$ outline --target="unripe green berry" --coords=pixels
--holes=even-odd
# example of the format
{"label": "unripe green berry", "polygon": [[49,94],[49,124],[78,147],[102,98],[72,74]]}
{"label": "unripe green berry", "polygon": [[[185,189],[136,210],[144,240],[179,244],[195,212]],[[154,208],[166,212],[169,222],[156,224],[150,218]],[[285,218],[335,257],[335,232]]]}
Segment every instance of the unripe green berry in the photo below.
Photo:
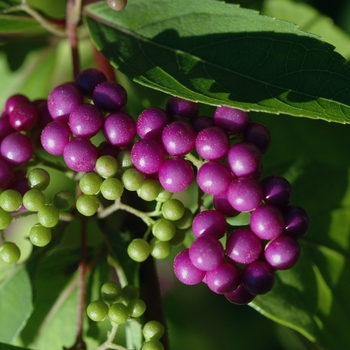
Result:
{"label": "unripe green berry", "polygon": [[129,316],[129,311],[127,307],[122,303],[116,303],[112,305],[111,305],[108,312],[108,316],[111,322],[115,323],[116,324],[122,324],[126,322],[128,320]]}
{"label": "unripe green berry", "polygon": [[26,209],[30,211],[36,212],[37,211],[41,208],[45,206],[46,200],[46,198],[42,191],[38,189],[34,188],[29,190],[24,194],[23,199],[23,204]]}
{"label": "unripe green berry", "polygon": [[43,247],[50,243],[52,236],[50,228],[45,227],[40,224],[35,224],[31,229],[29,233],[29,238],[32,244],[39,247]]}
{"label": "unripe green berry", "polygon": [[174,193],[172,193],[168,191],[163,188],[162,188],[157,197],[156,200],[160,202],[164,202],[171,198],[173,194]]}
{"label": "unripe green berry", "polygon": [[180,219],[181,219],[184,214],[185,210],[185,206],[184,205],[180,200],[172,198],[164,202],[162,208],[162,213],[164,217],[165,218],[169,220],[176,221]]}
{"label": "unripe green berry", "polygon": [[134,261],[141,262],[145,261],[148,257],[150,253],[150,248],[149,244],[145,239],[141,238],[137,238],[133,240],[132,240],[129,245],[127,249],[127,252],[130,258],[134,260]]}
{"label": "unripe green berry", "polygon": [[107,199],[110,200],[114,200],[118,199],[122,196],[124,189],[124,187],[122,183],[119,179],[110,177],[111,178],[106,178],[102,183],[100,188],[102,196]]}
{"label": "unripe green berry", "polygon": [[149,340],[151,341],[146,341],[143,345],[141,350],[164,350],[164,347],[160,341],[156,340]]}
{"label": "unripe green berry", "polygon": [[34,168],[27,174],[28,183],[31,188],[35,188],[42,191],[46,189],[48,186],[50,182],[50,177],[49,173],[45,169],[39,168]]}
{"label": "unripe green berry", "polygon": [[88,172],[83,175],[79,182],[79,185],[80,189],[84,194],[89,195],[95,195],[99,193],[101,184],[102,184],[102,178],[97,174],[93,172]]}
{"label": "unripe green berry", "polygon": [[41,207],[38,212],[37,214],[39,223],[43,226],[46,227],[50,228],[56,226],[59,220],[59,212],[54,206],[50,205],[46,205],[42,207]]}
{"label": "unripe green berry", "polygon": [[187,229],[191,227],[192,225],[193,219],[193,215],[190,209],[186,207],[183,215],[180,219],[175,221],[175,226],[179,229]]}
{"label": "unripe green berry", "polygon": [[66,190],[62,190],[53,195],[53,204],[58,210],[62,211],[66,211],[70,210],[73,206],[75,201],[75,197],[74,196],[70,191]]}
{"label": "unripe green berry", "polygon": [[83,215],[86,216],[90,216],[94,215],[97,211],[99,207],[99,202],[96,196],[95,196],[83,194],[77,198],[76,203],[76,207],[79,212]]}
{"label": "unripe green berry", "polygon": [[154,224],[152,228],[152,232],[155,237],[162,241],[167,241],[171,240],[174,236],[176,231],[176,228],[174,224],[170,220],[163,218],[159,218]]}
{"label": "unripe green berry", "polygon": [[168,242],[173,246],[177,246],[183,243],[186,237],[186,234],[187,230],[185,230],[177,229],[175,234],[174,237]]}
{"label": "unripe green berry", "polygon": [[0,257],[4,263],[8,264],[12,264],[17,263],[20,258],[21,254],[20,250],[16,244],[12,242],[6,242],[8,241],[4,242],[0,245]]}
{"label": "unripe green berry", "polygon": [[117,159],[110,155],[104,155],[102,156],[101,156],[97,159],[95,167],[97,172],[101,177],[106,178],[112,177],[117,173],[118,169],[118,164]]}
{"label": "unripe green berry", "polygon": [[90,319],[96,322],[100,322],[104,320],[107,317],[109,308],[108,307],[102,300],[98,300],[91,302],[87,307],[87,314]]}
{"label": "unripe green berry", "polygon": [[0,207],[4,210],[8,212],[14,212],[18,210],[21,207],[22,203],[22,196],[19,192],[12,189],[7,189],[0,194]]}
{"label": "unripe green berry", "polygon": [[125,305],[128,305],[131,301],[136,299],[139,298],[140,293],[138,288],[133,285],[129,284],[122,288],[122,300]]}
{"label": "unripe green berry", "polygon": [[137,191],[142,185],[145,179],[144,180],[144,176],[138,169],[131,167],[133,168],[126,169],[123,173],[121,178],[122,182],[123,183],[125,188],[130,191]]}
{"label": "unripe green berry", "polygon": [[6,211],[1,208],[0,209],[0,230],[2,230],[6,228],[10,225],[12,221],[12,217],[10,213]]}
{"label": "unripe green berry", "polygon": [[143,315],[146,309],[146,304],[143,300],[138,298],[139,299],[135,299],[129,302],[127,306],[129,311],[130,316],[135,317],[139,317]]}
{"label": "unripe green berry", "polygon": [[144,337],[147,341],[152,340],[159,340],[163,335],[165,330],[163,325],[159,322],[155,320],[150,320],[152,321],[149,321],[143,326],[142,331]]}
{"label": "unripe green berry", "polygon": [[127,150],[122,150],[118,153],[117,157],[117,161],[120,168],[122,169],[126,169],[132,167],[133,167],[133,165],[131,157],[131,151],[126,149]]}
{"label": "unripe green berry", "polygon": [[150,243],[150,247],[151,255],[156,259],[164,259],[170,255],[172,248],[172,244],[168,241],[161,241],[154,237],[151,241]]}
{"label": "unripe green berry", "polygon": [[104,283],[101,288],[101,295],[104,301],[111,303],[115,302],[121,297],[122,293],[122,289],[120,285],[115,282],[111,281]]}
{"label": "unripe green berry", "polygon": [[143,183],[139,189],[137,191],[138,196],[141,198],[146,201],[152,201],[156,199],[159,194],[161,190],[161,186],[158,180],[152,179],[145,179]]}

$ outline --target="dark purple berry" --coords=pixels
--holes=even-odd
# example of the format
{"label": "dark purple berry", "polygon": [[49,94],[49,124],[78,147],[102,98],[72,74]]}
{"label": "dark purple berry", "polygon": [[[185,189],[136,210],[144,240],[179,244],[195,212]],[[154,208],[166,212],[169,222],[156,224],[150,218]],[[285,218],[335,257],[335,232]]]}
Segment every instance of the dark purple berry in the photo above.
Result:
{"label": "dark purple berry", "polygon": [[294,206],[290,205],[283,209],[283,215],[285,223],[285,233],[290,236],[298,239],[304,236],[307,231],[309,224],[309,220],[307,212],[302,208],[298,206]]}
{"label": "dark purple berry", "polygon": [[5,190],[9,187],[14,179],[14,173],[12,168],[10,164],[0,157],[0,189]]}
{"label": "dark purple berry", "polygon": [[213,204],[215,209],[226,216],[227,217],[233,217],[238,215],[240,211],[235,210],[230,203],[228,199],[228,195],[227,191],[225,191],[220,193],[213,196]]}
{"label": "dark purple berry", "polygon": [[215,126],[214,120],[213,117],[209,116],[198,116],[190,120],[190,123],[196,132],[197,134],[204,129],[208,128],[209,127]]}
{"label": "dark purple berry", "polygon": [[271,143],[271,138],[270,131],[264,125],[257,123],[253,122],[248,124],[248,125],[245,129],[243,135],[245,141],[250,142],[254,144],[260,149],[261,153],[265,153],[268,149]]}
{"label": "dark purple berry", "polygon": [[1,154],[4,159],[9,163],[16,165],[23,165],[31,159],[33,155],[33,147],[30,138],[27,136],[18,132],[7,135],[2,141],[1,144]]}
{"label": "dark purple berry", "polygon": [[216,125],[221,127],[228,132],[235,133],[235,134],[240,133],[246,128],[249,122],[249,115],[247,112],[234,108],[225,106],[217,107],[214,113],[214,120]]}
{"label": "dark purple berry", "polygon": [[216,210],[204,210],[196,215],[193,220],[192,225],[192,230],[194,234],[197,238],[203,236],[211,236],[219,239],[223,237],[226,231],[227,227],[227,223],[224,215]]}
{"label": "dark purple berry", "polygon": [[166,110],[170,116],[178,116],[187,118],[191,119],[196,117],[197,116],[199,111],[199,107],[198,103],[190,101],[177,97],[172,96],[174,97],[169,98],[166,105]]}
{"label": "dark purple berry", "polygon": [[284,177],[276,176],[268,176],[261,181],[260,184],[263,194],[263,198],[266,203],[274,205],[278,207],[283,207],[287,205],[290,201],[292,188],[290,183]]}
{"label": "dark purple berry", "polygon": [[103,110],[110,111],[110,112],[119,111],[123,107],[124,107],[127,101],[127,94],[125,89],[119,84],[115,82],[111,81],[105,81],[96,86],[93,92],[92,98],[95,105]]}
{"label": "dark purple berry", "polygon": [[6,100],[5,107],[5,112],[9,115],[15,107],[22,103],[28,103],[30,102],[28,98],[25,96],[21,94],[16,94],[11,96]]}
{"label": "dark purple berry", "polygon": [[236,289],[228,293],[225,293],[225,298],[226,296],[227,300],[234,304],[239,305],[245,305],[251,302],[256,296],[250,293],[246,290],[242,284],[240,284]]}
{"label": "dark purple berry", "polygon": [[89,68],[79,73],[75,80],[75,83],[77,87],[81,92],[84,95],[88,97],[92,97],[93,92],[96,86],[103,82],[107,81],[105,74],[101,71],[97,69],[93,68]]}
{"label": "dark purple berry", "polygon": [[10,112],[9,117],[9,121],[12,127],[13,128],[18,131],[28,131],[32,129],[37,123],[38,119],[38,112],[35,106],[32,103],[28,102],[19,104]]}
{"label": "dark purple berry", "polygon": [[160,139],[163,130],[165,126],[171,122],[171,119],[167,113],[163,109],[154,107],[156,108],[149,108],[143,111],[139,116],[137,120],[136,127],[137,133],[141,138],[145,138]]}

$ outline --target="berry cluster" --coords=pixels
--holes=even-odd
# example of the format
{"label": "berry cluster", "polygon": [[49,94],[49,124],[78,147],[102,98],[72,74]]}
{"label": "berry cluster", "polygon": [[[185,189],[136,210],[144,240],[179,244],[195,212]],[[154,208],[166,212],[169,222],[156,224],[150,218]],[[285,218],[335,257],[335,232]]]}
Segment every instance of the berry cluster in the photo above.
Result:
{"label": "berry cluster", "polygon": [[[121,200],[124,190],[136,192],[141,199],[148,202],[156,201],[156,209],[148,214],[135,209],[129,210],[144,220],[149,227],[143,237],[132,240],[127,250],[133,260],[141,262],[152,256],[160,260],[170,255],[172,247],[183,242],[187,231],[191,228],[195,239],[192,244],[175,258],[174,265],[175,274],[182,283],[194,284],[204,281],[212,291],[225,295],[232,303],[247,304],[257,295],[266,293],[273,287],[275,271],[292,267],[298,260],[300,249],[297,240],[305,234],[308,226],[308,218],[304,209],[290,204],[291,185],[284,177],[269,176],[262,179],[262,156],[270,146],[270,132],[265,126],[251,121],[247,112],[224,106],[216,108],[213,116],[199,116],[199,104],[175,97],[168,98],[165,109],[154,107],[146,109],[135,119],[123,110],[127,102],[127,93],[121,85],[108,80],[100,70],[88,69],[79,74],[75,80],[58,86],[51,91],[47,100],[30,101],[23,95],[14,95],[8,99],[0,119],[0,230],[5,230],[19,211],[37,212],[38,222],[31,230],[29,238],[34,245],[45,246],[51,241],[51,228],[57,225],[63,212],[92,216],[103,209],[102,203],[113,200],[117,209],[126,209]],[[59,156],[78,182],[78,190],[74,194],[64,189],[53,196],[52,202],[48,203],[43,192],[50,182],[49,172],[37,165],[44,161],[38,154],[39,149],[51,156]],[[205,196],[212,198],[213,207],[204,208],[202,204],[194,214],[182,202],[172,195],[187,189],[194,181],[198,185],[199,199]],[[0,255],[6,263],[17,262],[20,254],[14,243],[6,241],[3,233]],[[228,226],[226,218],[236,216],[243,212],[250,215],[249,226],[234,229]]]}

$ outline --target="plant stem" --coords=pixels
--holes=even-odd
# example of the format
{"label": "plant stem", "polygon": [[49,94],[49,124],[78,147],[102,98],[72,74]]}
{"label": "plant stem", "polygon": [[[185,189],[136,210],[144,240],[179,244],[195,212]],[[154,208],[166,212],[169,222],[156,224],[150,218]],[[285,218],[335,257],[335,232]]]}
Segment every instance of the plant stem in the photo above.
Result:
{"label": "plant stem", "polygon": [[109,332],[107,340],[102,344],[98,347],[97,346],[96,350],[105,350],[110,349],[123,350],[127,350],[126,348],[120,345],[114,344],[113,341],[116,335],[118,329],[118,325],[113,323],[112,324],[112,330]]}
{"label": "plant stem", "polygon": [[94,47],[94,51],[95,63],[96,67],[104,73],[109,81],[116,81],[116,76],[114,70],[114,69],[109,62],[101,52],[99,51]]}

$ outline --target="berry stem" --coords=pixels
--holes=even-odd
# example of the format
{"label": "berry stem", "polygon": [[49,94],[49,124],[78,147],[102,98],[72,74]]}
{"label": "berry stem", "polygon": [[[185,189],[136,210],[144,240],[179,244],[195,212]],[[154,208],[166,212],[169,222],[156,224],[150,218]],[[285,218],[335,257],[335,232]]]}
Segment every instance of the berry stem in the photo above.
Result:
{"label": "berry stem", "polygon": [[52,24],[42,16],[35,10],[28,5],[26,0],[22,0],[21,4],[2,11],[2,13],[9,13],[19,11],[24,11],[42,25],[43,29],[44,28],[51,33],[59,37],[66,37],[66,30],[64,30]]}
{"label": "berry stem", "polygon": [[67,33],[68,37],[71,47],[72,56],[73,70],[73,76],[76,77],[80,71],[80,65],[78,45],[77,29],[80,19],[81,12],[82,0],[68,0],[67,3],[66,13],[67,23],[66,28],[67,26]]}
{"label": "berry stem", "polygon": [[109,62],[101,52],[99,51],[94,47],[94,52],[95,62],[96,68],[102,71],[105,75],[109,81],[113,81],[116,82],[116,77],[114,69]]}
{"label": "berry stem", "polygon": [[108,332],[108,336],[107,340],[98,347],[97,346],[96,350],[105,350],[110,349],[123,350],[127,350],[126,348],[120,345],[114,344],[113,341],[116,335],[118,328],[118,324],[115,324],[111,322],[112,326],[112,328],[110,332]]}
{"label": "berry stem", "polygon": [[198,169],[202,166],[203,162],[203,161],[199,159],[194,156],[193,155],[192,153],[188,153],[187,155],[186,153],[185,159],[189,161]]}

